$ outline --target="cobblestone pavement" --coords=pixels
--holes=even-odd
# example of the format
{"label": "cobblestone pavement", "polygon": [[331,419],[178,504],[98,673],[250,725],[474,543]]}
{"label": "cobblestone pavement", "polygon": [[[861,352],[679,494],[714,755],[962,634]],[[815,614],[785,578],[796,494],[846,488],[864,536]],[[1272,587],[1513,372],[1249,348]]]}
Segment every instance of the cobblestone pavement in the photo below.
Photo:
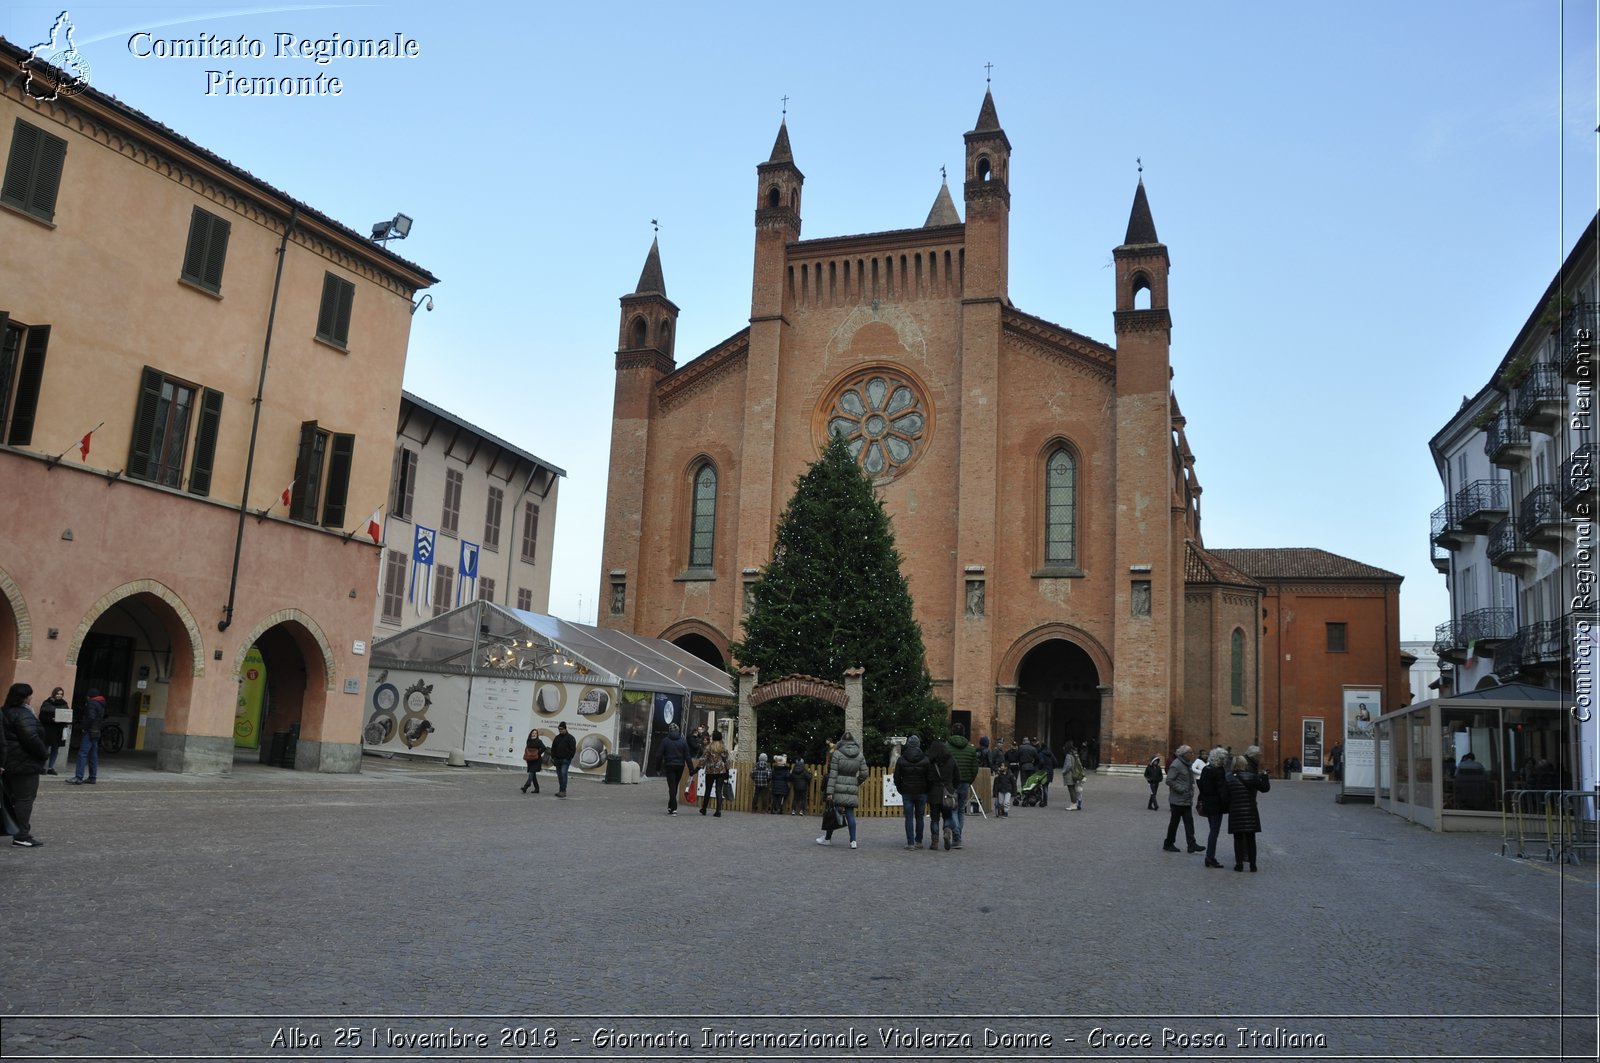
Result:
{"label": "cobblestone pavement", "polygon": [[[45,779],[34,817],[40,849],[0,848],[0,877],[10,907],[0,945],[0,1055],[9,1058],[633,1058],[1155,1058],[1594,1059],[1598,878],[1594,861],[1576,867],[1500,857],[1500,835],[1435,834],[1363,805],[1335,805],[1330,784],[1278,781],[1262,800],[1261,873],[1234,873],[1226,835],[1220,871],[1160,849],[1168,813],[1146,811],[1146,785],[1136,777],[1091,777],[1084,810],[1020,809],[1003,821],[969,817],[962,851],[907,851],[900,819],[862,820],[859,850],[816,846],[816,817],[666,814],[663,783],[613,787],[574,778],[570,799],[520,794],[521,773],[367,758],[360,776],[316,775],[241,765],[227,778],[159,774],[135,756],[110,761],[95,788]],[[730,1036],[706,1044],[703,1026]]]}

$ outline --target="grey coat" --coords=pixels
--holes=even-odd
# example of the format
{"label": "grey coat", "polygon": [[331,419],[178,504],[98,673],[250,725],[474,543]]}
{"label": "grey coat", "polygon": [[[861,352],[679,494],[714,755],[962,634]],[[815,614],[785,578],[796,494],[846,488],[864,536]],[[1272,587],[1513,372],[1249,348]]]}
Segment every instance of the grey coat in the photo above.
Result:
{"label": "grey coat", "polygon": [[867,766],[859,744],[855,739],[848,739],[840,742],[832,754],[825,783],[825,797],[841,807],[859,807],[859,786],[867,777]]}
{"label": "grey coat", "polygon": [[1192,806],[1194,798],[1195,777],[1190,763],[1176,757],[1166,773],[1166,780],[1169,791],[1169,806]]}

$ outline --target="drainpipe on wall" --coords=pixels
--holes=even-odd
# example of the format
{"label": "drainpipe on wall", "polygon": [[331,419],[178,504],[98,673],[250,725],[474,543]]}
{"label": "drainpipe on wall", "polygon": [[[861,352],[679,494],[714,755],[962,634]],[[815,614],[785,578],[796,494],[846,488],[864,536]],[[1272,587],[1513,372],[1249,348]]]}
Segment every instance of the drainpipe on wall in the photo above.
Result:
{"label": "drainpipe on wall", "polygon": [[244,481],[240,499],[236,538],[228,596],[223,618],[218,624],[218,632],[225,632],[231,625],[234,612],[243,535],[261,412],[276,310],[280,291],[287,244],[297,222],[299,207],[293,206],[280,243],[273,290],[264,342],[254,406]]}

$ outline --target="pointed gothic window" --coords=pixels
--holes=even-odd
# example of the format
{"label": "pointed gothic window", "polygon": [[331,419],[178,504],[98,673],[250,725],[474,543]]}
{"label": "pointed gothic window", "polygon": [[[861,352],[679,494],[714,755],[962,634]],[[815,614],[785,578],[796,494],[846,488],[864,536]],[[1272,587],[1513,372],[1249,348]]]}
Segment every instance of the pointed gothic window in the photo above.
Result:
{"label": "pointed gothic window", "polygon": [[1071,565],[1076,562],[1076,463],[1072,452],[1063,446],[1051,451],[1046,463],[1045,502],[1045,566]]}
{"label": "pointed gothic window", "polygon": [[1245,638],[1242,630],[1237,628],[1232,632],[1231,641],[1230,680],[1231,693],[1230,704],[1235,707],[1243,707],[1244,701],[1244,646]]}
{"label": "pointed gothic window", "polygon": [[713,562],[714,528],[716,504],[717,480],[716,471],[710,463],[700,465],[693,478],[693,506],[691,524],[689,563],[690,569],[711,569]]}

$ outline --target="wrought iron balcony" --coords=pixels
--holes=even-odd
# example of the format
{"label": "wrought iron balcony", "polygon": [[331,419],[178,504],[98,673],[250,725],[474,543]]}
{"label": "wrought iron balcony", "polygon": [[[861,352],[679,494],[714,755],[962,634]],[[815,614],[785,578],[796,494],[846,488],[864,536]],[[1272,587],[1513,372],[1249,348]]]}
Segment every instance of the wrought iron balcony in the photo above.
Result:
{"label": "wrought iron balcony", "polygon": [[1464,531],[1482,533],[1509,512],[1510,485],[1507,480],[1480,479],[1470,483],[1457,492],[1454,500],[1459,524]]}
{"label": "wrought iron balcony", "polygon": [[1571,616],[1530,624],[1524,630],[1521,659],[1524,667],[1563,669],[1570,665],[1570,637]]}
{"label": "wrought iron balcony", "polygon": [[1463,616],[1458,626],[1469,648],[1475,644],[1479,650],[1490,649],[1510,638],[1516,633],[1513,610],[1509,608],[1485,608],[1472,611]]}
{"label": "wrought iron balcony", "polygon": [[1450,501],[1436,509],[1430,516],[1430,540],[1433,544],[1452,550],[1457,548],[1470,539],[1471,535],[1462,528],[1459,516],[1459,508],[1456,502]]}
{"label": "wrought iron balcony", "polygon": [[1458,657],[1464,652],[1467,643],[1461,636],[1461,624],[1454,621],[1437,625],[1433,650],[1440,658]]}
{"label": "wrought iron balcony", "polygon": [[1549,362],[1540,362],[1531,367],[1516,388],[1513,396],[1516,416],[1520,423],[1532,429],[1550,434],[1565,416],[1567,386],[1557,365]]}
{"label": "wrought iron balcony", "polygon": [[1563,518],[1561,513],[1558,488],[1552,484],[1545,484],[1534,488],[1522,499],[1518,516],[1518,527],[1524,541],[1534,546],[1549,548],[1552,543],[1560,543]]}
{"label": "wrought iron balcony", "polygon": [[1430,542],[1430,549],[1432,564],[1439,573],[1448,573],[1450,565],[1450,552],[1436,543]]}
{"label": "wrought iron balcony", "polygon": [[1576,306],[1564,322],[1560,336],[1562,348],[1562,367],[1564,379],[1572,384],[1586,379],[1592,383],[1595,378],[1597,336],[1600,336],[1600,304],[1589,302]]}
{"label": "wrought iron balcony", "polygon": [[1533,567],[1537,561],[1537,551],[1523,540],[1518,522],[1508,516],[1494,525],[1489,531],[1486,554],[1491,564],[1497,569],[1519,573]]}
{"label": "wrought iron balcony", "polygon": [[1529,626],[1520,627],[1509,639],[1496,648],[1494,655],[1494,673],[1501,682],[1508,682],[1521,673],[1523,650]]}
{"label": "wrought iron balcony", "polygon": [[1511,410],[1503,409],[1485,430],[1485,452],[1491,463],[1498,467],[1509,468],[1518,466],[1529,459],[1531,451],[1531,440],[1529,430],[1513,418]]}
{"label": "wrought iron balcony", "polygon": [[[1585,443],[1574,450],[1572,454],[1561,466],[1558,476],[1558,487],[1561,493],[1561,504],[1564,512],[1577,513],[1581,504],[1587,502],[1592,506],[1596,497],[1595,486],[1595,466],[1596,448],[1593,443]],[[1592,509],[1587,515],[1591,517],[1595,515]]]}

